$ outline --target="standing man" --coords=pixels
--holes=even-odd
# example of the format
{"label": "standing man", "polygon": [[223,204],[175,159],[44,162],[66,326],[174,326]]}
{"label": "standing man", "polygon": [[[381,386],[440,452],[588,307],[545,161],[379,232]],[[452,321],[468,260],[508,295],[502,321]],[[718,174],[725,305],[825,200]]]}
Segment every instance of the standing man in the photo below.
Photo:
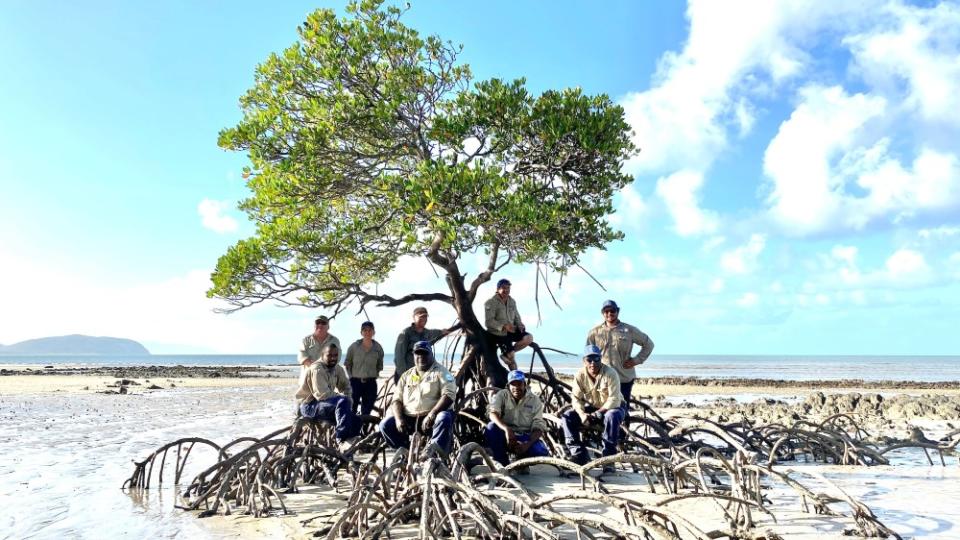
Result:
{"label": "standing man", "polygon": [[[587,452],[581,437],[581,429],[586,423],[602,424],[603,428],[602,440],[603,444],[602,456],[616,455],[620,432],[620,426],[626,413],[621,407],[620,383],[616,371],[612,368],[601,363],[601,351],[596,345],[587,345],[583,357],[583,367],[576,373],[572,390],[572,409],[563,414],[563,427],[566,443],[575,463],[582,465],[589,461]],[[612,472],[613,466],[604,466],[604,472]]]}
{"label": "standing man", "polygon": [[[625,411],[629,409],[629,403],[636,374],[635,366],[643,364],[651,354],[654,348],[654,344],[648,335],[631,325],[619,321],[619,308],[615,301],[609,299],[603,303],[601,310],[604,322],[590,330],[585,343],[598,346],[602,353],[602,359],[603,363],[615,369],[620,379],[621,392],[624,402],[623,406]],[[640,349],[635,357],[631,357],[631,352],[634,344],[639,345]]]}
{"label": "standing man", "polygon": [[381,345],[373,339],[375,332],[374,324],[370,321],[366,321],[361,324],[361,338],[349,346],[345,359],[345,368],[348,375],[354,398],[353,407],[354,414],[359,409],[361,414],[368,415],[372,411],[377,394],[377,380],[383,368],[384,351]]}
{"label": "standing man", "polygon": [[490,449],[494,459],[504,466],[508,464],[508,450],[520,458],[549,456],[549,451],[541,438],[547,427],[543,417],[543,404],[537,395],[528,391],[525,377],[522,371],[514,370],[507,375],[508,387],[495,394],[489,406],[490,421],[485,428],[484,434],[487,445]]}
{"label": "standing man", "polygon": [[387,415],[379,425],[379,429],[387,443],[393,448],[409,448],[409,435],[417,431],[431,434],[431,441],[444,451],[450,453],[452,445],[454,415],[449,409],[456,395],[457,389],[453,375],[435,360],[430,342],[421,341],[416,343],[413,349],[415,366],[402,374],[394,391],[392,406],[393,415]]}
{"label": "standing man", "polygon": [[533,336],[526,332],[518,311],[516,303],[510,295],[511,287],[510,281],[506,279],[501,279],[497,282],[495,294],[485,302],[485,325],[489,333],[493,335],[496,342],[504,351],[501,358],[510,370],[516,370],[515,353],[525,348],[533,342]]}
{"label": "standing man", "polygon": [[329,319],[324,315],[320,315],[315,320],[315,328],[313,333],[303,338],[298,355],[298,362],[301,367],[299,381],[301,387],[306,377],[307,370],[311,364],[319,360],[324,349],[330,344],[335,344],[339,355],[340,347],[340,342],[336,337],[329,333]]}
{"label": "standing man", "polygon": [[338,365],[340,354],[339,347],[332,343],[323,348],[321,361],[313,362],[306,371],[306,377],[296,394],[301,415],[306,418],[321,420],[335,424],[335,436],[341,446],[349,446],[349,440],[359,433],[359,423],[351,407],[352,393],[344,368]]}
{"label": "standing man", "polygon": [[448,330],[432,329],[426,328],[428,317],[427,308],[418,305],[413,312],[413,322],[399,334],[395,347],[394,356],[395,369],[394,380],[398,381],[400,376],[414,366],[413,351],[414,345],[421,341],[427,341],[431,343],[449,334]]}

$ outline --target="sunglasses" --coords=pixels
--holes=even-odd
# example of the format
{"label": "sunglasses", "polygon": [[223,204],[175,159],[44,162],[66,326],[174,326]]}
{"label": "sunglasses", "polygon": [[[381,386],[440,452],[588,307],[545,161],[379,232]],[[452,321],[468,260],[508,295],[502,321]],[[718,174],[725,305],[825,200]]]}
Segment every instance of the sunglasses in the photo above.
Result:
{"label": "sunglasses", "polygon": [[328,322],[326,321],[317,321],[316,320],[315,325],[320,326],[324,326],[328,325]]}
{"label": "sunglasses", "polygon": [[589,356],[585,358],[586,361],[592,363],[597,363],[601,362],[601,358],[596,356]]}

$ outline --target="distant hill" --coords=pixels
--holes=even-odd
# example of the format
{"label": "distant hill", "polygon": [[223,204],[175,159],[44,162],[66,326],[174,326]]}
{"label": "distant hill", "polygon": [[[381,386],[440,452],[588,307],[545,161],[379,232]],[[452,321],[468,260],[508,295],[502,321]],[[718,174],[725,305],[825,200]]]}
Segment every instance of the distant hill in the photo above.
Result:
{"label": "distant hill", "polygon": [[0,345],[0,355],[25,354],[86,354],[109,355],[149,355],[150,353],[142,344],[129,339],[109,337],[99,337],[80,335],[69,335],[32,339],[6,346]]}

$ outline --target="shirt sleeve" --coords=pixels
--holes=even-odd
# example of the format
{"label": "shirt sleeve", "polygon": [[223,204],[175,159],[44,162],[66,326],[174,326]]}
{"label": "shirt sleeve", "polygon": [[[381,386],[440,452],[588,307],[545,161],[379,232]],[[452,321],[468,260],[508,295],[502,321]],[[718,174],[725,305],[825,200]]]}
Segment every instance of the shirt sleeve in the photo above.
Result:
{"label": "shirt sleeve", "polygon": [[407,337],[405,331],[402,331],[398,336],[394,353],[394,362],[396,366],[404,365],[405,363],[407,348]]}
{"label": "shirt sleeve", "polygon": [[579,372],[575,377],[574,384],[572,390],[572,405],[575,410],[581,414],[585,414],[585,398],[581,386],[582,382]]}
{"label": "shirt sleeve", "polygon": [[303,365],[308,358],[306,351],[307,345],[307,338],[304,338],[301,342],[298,352],[298,364]]}
{"label": "shirt sleeve", "polygon": [[495,394],[488,407],[488,415],[495,413],[501,416],[501,419],[503,415],[504,403],[504,390],[500,390]]}
{"label": "shirt sleeve", "polygon": [[354,358],[356,343],[354,343],[349,346],[345,356],[344,367],[346,371],[348,377],[351,376],[353,369]]}
{"label": "shirt sleeve", "polygon": [[596,328],[589,330],[587,336],[586,335],[585,345],[596,345]]}
{"label": "shirt sleeve", "polygon": [[515,319],[512,323],[513,325],[518,327],[523,325],[519,310],[515,300],[511,297],[512,302],[515,315],[514,319]]}
{"label": "shirt sleeve", "polygon": [[[314,399],[318,401],[324,400],[328,397],[325,392],[321,374],[319,369],[311,366],[311,368],[308,372],[308,375],[311,379],[313,394]],[[318,364],[314,364],[315,367]]]}
{"label": "shirt sleeve", "polygon": [[344,395],[348,397],[352,398],[352,388],[347,377],[346,372],[342,366],[337,366],[337,382],[338,390]]}
{"label": "shirt sleeve", "polygon": [[448,371],[444,369],[441,375],[442,381],[441,395],[448,396],[451,400],[455,400],[457,391],[457,388],[454,376]]}
{"label": "shirt sleeve", "polygon": [[654,344],[648,335],[636,328],[633,328],[632,334],[633,342],[641,347],[641,349],[636,357],[639,363],[643,363],[651,354],[654,348]]}
{"label": "shirt sleeve", "polygon": [[398,402],[403,403],[403,391],[409,371],[401,375],[397,383],[394,387],[392,404],[394,402]]}
{"label": "shirt sleeve", "polygon": [[502,331],[502,324],[498,324],[498,321],[496,317],[497,307],[494,303],[493,305],[494,300],[491,298],[486,301],[484,306],[485,316],[485,325],[487,329],[496,332]]}
{"label": "shirt sleeve", "polygon": [[544,406],[542,400],[541,401],[537,395],[534,401],[535,404],[533,413],[533,417],[531,425],[531,431],[539,430],[543,433],[547,433],[547,426],[543,416],[543,412]]}
{"label": "shirt sleeve", "polygon": [[603,377],[607,388],[607,392],[608,398],[600,408],[606,409],[608,410],[618,408],[622,401],[621,396],[619,379],[614,373],[610,373]]}
{"label": "shirt sleeve", "polygon": [[383,348],[377,342],[377,370],[378,374],[383,370],[384,366],[384,358],[385,354]]}

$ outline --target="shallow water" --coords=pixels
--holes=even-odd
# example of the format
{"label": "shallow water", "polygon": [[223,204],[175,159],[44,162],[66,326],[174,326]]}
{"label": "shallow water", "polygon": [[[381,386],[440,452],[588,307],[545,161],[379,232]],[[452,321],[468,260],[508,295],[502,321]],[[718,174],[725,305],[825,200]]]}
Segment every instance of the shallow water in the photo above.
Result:
{"label": "shallow water", "polygon": [[[242,435],[262,436],[289,423],[293,412],[289,388],[281,386],[238,389],[188,389],[161,391],[143,395],[0,396],[0,501],[0,539],[40,538],[172,537],[207,538],[220,537],[191,514],[172,508],[177,497],[172,485],[172,455],[167,462],[168,476],[164,486],[141,495],[124,493],[120,487],[133,471],[132,460],[140,460],[161,445],[186,436],[202,436],[222,445]],[[197,446],[191,455],[185,479],[214,462],[215,456]]]}
{"label": "shallow water", "polygon": [[[164,487],[140,493],[126,493],[119,488],[133,470],[132,459],[141,460],[158,447],[181,437],[202,436],[222,445],[242,435],[262,436],[289,423],[293,416],[290,382],[280,382],[275,386],[234,389],[173,389],[142,395],[50,395],[0,396],[0,539],[49,538],[159,537],[216,538],[238,537],[239,531],[209,525],[207,521],[173,507],[178,497],[172,486],[172,456],[167,460],[168,476]],[[960,500],[960,467],[955,456],[948,459],[947,467],[928,466],[922,452],[902,451],[893,457],[898,466],[872,468],[811,466],[866,503],[883,521],[908,538],[960,538],[960,511],[953,501]],[[196,447],[184,476],[185,480],[213,462],[215,456]]]}

